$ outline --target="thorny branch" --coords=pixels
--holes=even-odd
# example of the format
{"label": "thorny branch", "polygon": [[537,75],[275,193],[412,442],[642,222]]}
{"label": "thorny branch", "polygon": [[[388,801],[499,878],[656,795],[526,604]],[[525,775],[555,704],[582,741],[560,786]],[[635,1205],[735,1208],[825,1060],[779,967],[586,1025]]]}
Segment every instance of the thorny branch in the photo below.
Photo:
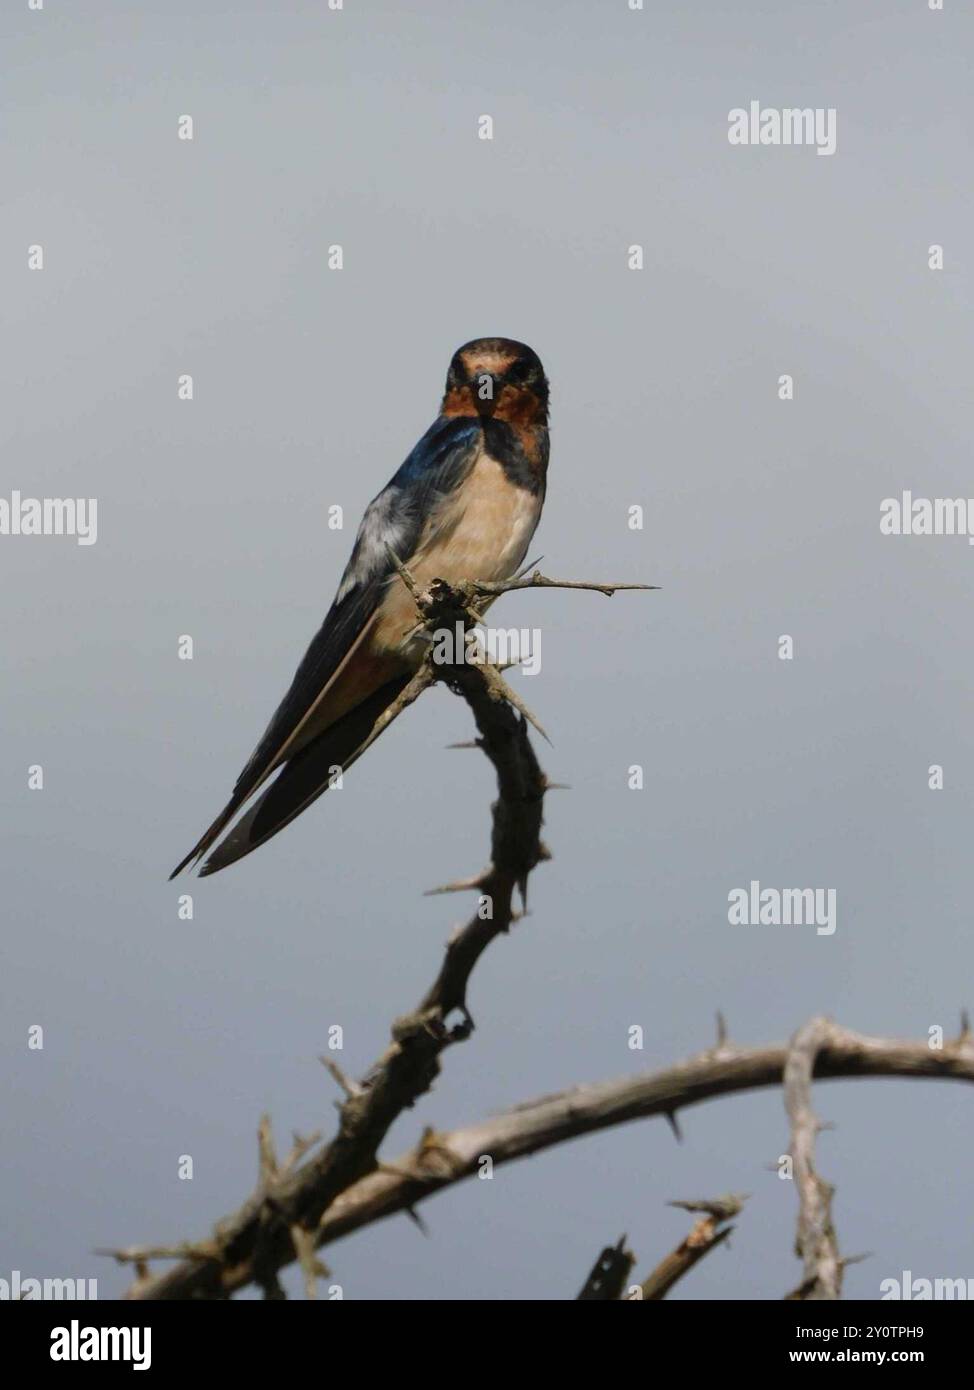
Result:
{"label": "thorny branch", "polygon": [[[417,1009],[393,1023],[391,1044],[361,1081],[349,1080],[331,1060],[327,1064],[344,1093],[337,1134],[322,1150],[305,1157],[318,1138],[298,1139],[285,1163],[278,1165],[266,1121],[260,1126],[260,1177],[255,1193],[203,1240],[105,1251],[135,1267],[136,1277],[126,1296],[135,1299],[221,1299],[254,1282],[271,1298],[283,1296],[278,1270],[298,1259],[309,1296],[324,1269],[314,1251],[381,1218],[404,1211],[417,1220],[416,1203],[476,1173],[485,1153],[495,1167],[580,1136],[636,1119],[662,1116],[675,1128],[677,1111],[714,1097],[790,1082],[793,1099],[811,1079],[880,1076],[974,1081],[974,1043],[966,1016],[959,1038],[935,1050],[925,1042],[866,1037],[826,1020],[815,1020],[788,1045],[742,1048],[731,1044],[721,1017],[716,1046],[673,1067],[621,1080],[578,1086],[513,1108],[480,1123],[446,1133],[425,1130],[417,1146],[391,1163],[378,1160],[378,1149],[393,1121],[434,1084],[444,1048],[469,1036],[473,1025],[465,1002],[469,977],[482,951],[515,921],[514,890],[524,895],[530,870],[549,856],[540,837],[543,797],[550,787],[528,742],[526,722],[536,722],[493,665],[479,664],[434,665],[428,658],[346,767],[427,686],[442,679],[469,702],[478,727],[477,743],[495,766],[500,794],[494,805],[490,864],[479,874],[438,891],[471,890],[492,907],[492,916],[478,910],[450,941],[439,974]],[[520,575],[508,583],[450,586],[436,580],[421,594],[401,566],[428,631],[460,621],[468,631],[499,592],[528,587],[588,588],[608,594],[632,586],[564,583]],[[821,1196],[813,1193],[802,1208],[799,1251],[821,1279],[830,1255],[831,1226],[822,1220]],[[149,1261],[175,1258],[177,1265],[161,1275],[150,1272]],[[810,1157],[803,1129],[792,1147]],[[663,1282],[659,1269],[649,1279],[651,1298]],[[726,1235],[719,1233],[700,1249],[713,1248]],[[615,1251],[622,1268],[625,1241]]]}
{"label": "thorny branch", "polygon": [[[663,1070],[605,1082],[579,1086],[523,1104],[473,1125],[424,1138],[419,1146],[345,1191],[325,1214],[319,1229],[319,1244],[327,1244],[395,1212],[411,1209],[419,1201],[476,1173],[481,1155],[490,1155],[494,1167],[542,1151],[557,1144],[632,1120],[671,1116],[688,1106],[736,1092],[781,1085],[789,1049],[786,1043],[747,1048],[725,1042]],[[818,1079],[871,1077],[934,1078],[974,1082],[974,1039],[965,1027],[958,1038],[936,1051],[927,1042],[868,1037],[830,1023],[827,1041],[817,1054],[813,1074]]]}
{"label": "thorny branch", "polygon": [[[636,1119],[664,1117],[702,1101],[747,1090],[781,1085],[789,1052],[788,1044],[743,1048],[723,1040],[717,1046],[663,1070],[570,1089],[517,1106],[477,1124],[440,1134],[425,1132],[418,1146],[353,1184],[332,1203],[319,1223],[315,1241],[320,1247],[394,1213],[413,1210],[418,1201],[477,1173],[481,1155],[490,1154],[494,1168],[575,1138]],[[818,1079],[875,1077],[928,1078],[974,1082],[974,1041],[966,1023],[959,1037],[936,1050],[928,1042],[868,1037],[829,1023],[827,1038],[816,1054],[812,1075]],[[133,1287],[131,1297],[170,1297],[162,1277]],[[137,1248],[115,1254],[134,1263],[152,1254]]]}
{"label": "thorny branch", "polygon": [[[298,1258],[309,1294],[319,1269],[313,1257],[323,1218],[340,1195],[365,1176],[381,1172],[377,1151],[392,1123],[434,1084],[444,1048],[469,1036],[473,1026],[466,1002],[468,980],[483,950],[516,921],[515,891],[525,903],[529,873],[550,854],[540,838],[544,794],[548,785],[527,736],[527,721],[541,727],[497,667],[484,660],[473,664],[461,653],[453,663],[433,663],[431,650],[417,672],[345,765],[349,768],[398,714],[430,684],[441,680],[466,699],[477,723],[478,743],[494,765],[500,794],[494,803],[490,862],[480,874],[446,888],[477,891],[479,908],[449,942],[439,974],[416,1010],[394,1021],[390,1045],[359,1083],[339,1077],[345,1095],[336,1136],[302,1164],[277,1168],[263,1122],[260,1139],[261,1166],[257,1189],[235,1213],[218,1223],[211,1238],[171,1248],[181,1262],[163,1275],[149,1275],[146,1261],[169,1253],[164,1247],[111,1253],[136,1265],[137,1278],[129,1298],[220,1299],[254,1282],[271,1298],[282,1296],[277,1271]],[[438,630],[472,629],[482,618],[481,609],[506,590],[533,587],[591,588],[610,595],[617,589],[649,586],[563,583],[523,572],[505,583],[467,583],[454,587],[436,579],[421,593],[404,565],[393,555],[396,568],[415,599],[421,626],[430,637]]]}

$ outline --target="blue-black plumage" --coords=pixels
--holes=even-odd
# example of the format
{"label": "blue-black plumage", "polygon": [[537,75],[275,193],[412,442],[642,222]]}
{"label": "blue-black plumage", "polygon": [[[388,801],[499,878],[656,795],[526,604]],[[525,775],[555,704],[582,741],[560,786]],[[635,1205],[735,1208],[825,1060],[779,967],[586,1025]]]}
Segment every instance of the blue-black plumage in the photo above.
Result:
{"label": "blue-black plumage", "polygon": [[[481,338],[461,346],[451,361],[439,416],[366,511],[334,601],[265,732],[237,780],[230,801],[170,877],[210,851],[200,875],[215,873],[263,844],[326,790],[334,767],[343,766],[368,738],[375,724],[403,688],[420,660],[422,645],[410,637],[416,622],[414,605],[389,556],[390,548],[409,568],[418,582],[504,579],[513,575],[525,557],[544,502],[548,456],[548,385],[540,360],[528,346],[505,338]],[[217,845],[238,814],[273,774],[274,779]]]}

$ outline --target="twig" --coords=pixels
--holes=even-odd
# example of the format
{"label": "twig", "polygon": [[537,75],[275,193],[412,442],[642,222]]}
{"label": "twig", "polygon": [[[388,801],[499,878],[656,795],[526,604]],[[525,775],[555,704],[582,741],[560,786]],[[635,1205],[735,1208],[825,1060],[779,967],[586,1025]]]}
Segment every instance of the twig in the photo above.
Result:
{"label": "twig", "polygon": [[629,1295],[629,1301],[662,1300],[677,1282],[707,1254],[729,1238],[735,1227],[723,1225],[742,1210],[745,1194],[731,1195],[711,1201],[673,1201],[669,1204],[689,1211],[705,1213],[695,1224],[687,1236],[647,1277],[638,1289]]}
{"label": "twig", "polygon": [[622,583],[611,584],[575,581],[563,581],[546,578],[536,570],[531,576],[503,581],[472,581],[467,585],[458,586],[462,590],[469,588],[471,594],[484,596],[495,595],[530,588],[551,588],[595,591],[610,597],[619,591],[630,590],[657,591],[659,586],[642,584]]}

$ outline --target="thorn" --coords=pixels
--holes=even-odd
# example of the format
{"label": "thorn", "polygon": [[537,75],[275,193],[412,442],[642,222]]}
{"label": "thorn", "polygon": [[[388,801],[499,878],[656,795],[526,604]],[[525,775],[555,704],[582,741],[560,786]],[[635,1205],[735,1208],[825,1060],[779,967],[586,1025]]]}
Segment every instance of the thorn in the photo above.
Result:
{"label": "thorn", "polygon": [[424,896],[431,896],[455,892],[470,891],[483,891],[486,885],[482,873],[468,879],[454,881],[425,891]]}
{"label": "thorn", "polygon": [[320,1131],[304,1137],[294,1130],[292,1134],[292,1149],[285,1159],[281,1169],[281,1174],[287,1174],[292,1171],[308,1151],[318,1143],[322,1136]]}
{"label": "thorn", "polygon": [[970,1016],[967,1008],[963,1008],[961,1012],[961,1030],[958,1041],[963,1042],[967,1040],[971,1037],[971,1027]]}
{"label": "thorn", "polygon": [[574,788],[569,784],[546,781],[544,788],[545,792],[557,790],[570,790]]}
{"label": "thorn", "polygon": [[521,570],[516,573],[515,578],[519,580],[537,565],[544,559],[543,553],[534,560],[523,566]]}
{"label": "thorn", "polygon": [[846,1257],[840,1258],[840,1263],[843,1269],[851,1265],[860,1263],[874,1257],[874,1252],[869,1251]]}
{"label": "thorn", "polygon": [[266,1113],[261,1116],[258,1127],[259,1176],[262,1183],[269,1182],[277,1173],[277,1159],[272,1134],[270,1116]]}
{"label": "thorn", "polygon": [[424,1236],[428,1238],[430,1234],[429,1229],[424,1220],[414,1207],[409,1206],[404,1209],[407,1215],[413,1222]]}
{"label": "thorn", "polygon": [[551,739],[534,714],[515,691],[506,682],[496,667],[490,666],[484,666],[485,672],[491,673],[488,678],[490,683],[496,691],[526,719],[551,746]]}
{"label": "thorn", "polygon": [[678,1143],[682,1143],[683,1138],[676,1111],[667,1109],[664,1113],[667,1120]]}
{"label": "thorn", "polygon": [[91,1253],[97,1256],[106,1257],[115,1259],[117,1263],[122,1264],[128,1262],[135,1262],[139,1257],[132,1253],[121,1248],[105,1247],[93,1247]]}
{"label": "thorn", "polygon": [[455,750],[478,749],[482,747],[480,740],[472,740],[470,741],[453,743],[445,746],[449,750]]}
{"label": "thorn", "polygon": [[321,1054],[319,1061],[325,1066],[348,1099],[354,1099],[362,1094],[362,1088],[352,1081],[333,1060]]}
{"label": "thorn", "polygon": [[717,1046],[721,1047],[727,1044],[728,1038],[727,1026],[723,1013],[718,1010],[716,1014],[717,1032]]}

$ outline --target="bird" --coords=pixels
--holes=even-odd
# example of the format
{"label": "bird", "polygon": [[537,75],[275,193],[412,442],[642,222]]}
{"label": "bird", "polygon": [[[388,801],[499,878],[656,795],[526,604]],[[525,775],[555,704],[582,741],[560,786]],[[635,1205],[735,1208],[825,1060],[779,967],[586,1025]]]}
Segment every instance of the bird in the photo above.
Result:
{"label": "bird", "polygon": [[171,880],[192,863],[202,878],[222,870],[264,844],[312,804],[333,783],[335,771],[357,751],[421,664],[426,647],[418,630],[416,607],[397,566],[403,564],[421,589],[437,578],[453,584],[468,580],[501,581],[511,578],[522,564],[539,521],[545,497],[549,454],[549,385],[539,356],[526,344],[499,336],[469,340],[452,355],[438,416],[364,514],[335,598],[258,744],[239,775],[227,804],[170,876]]}

